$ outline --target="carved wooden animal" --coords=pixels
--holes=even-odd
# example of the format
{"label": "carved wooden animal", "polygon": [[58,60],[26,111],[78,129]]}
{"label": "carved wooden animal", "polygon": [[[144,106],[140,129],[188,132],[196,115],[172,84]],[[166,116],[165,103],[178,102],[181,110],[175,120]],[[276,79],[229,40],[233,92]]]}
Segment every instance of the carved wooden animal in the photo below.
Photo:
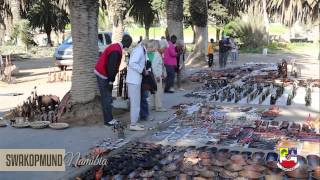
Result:
{"label": "carved wooden animal", "polygon": [[42,96],[38,96],[38,100],[37,98],[38,104],[38,106],[41,110],[41,107],[45,107],[46,112],[47,111],[49,110],[49,106],[53,107],[54,109],[60,102],[60,100],[58,96],[52,95],[44,95]]}

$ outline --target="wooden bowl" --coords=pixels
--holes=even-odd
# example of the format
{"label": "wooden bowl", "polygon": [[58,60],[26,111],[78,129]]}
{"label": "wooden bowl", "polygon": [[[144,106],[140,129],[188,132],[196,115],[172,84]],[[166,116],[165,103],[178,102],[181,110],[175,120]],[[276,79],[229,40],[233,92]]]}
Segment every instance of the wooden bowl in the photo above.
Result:
{"label": "wooden bowl", "polygon": [[229,164],[225,166],[225,169],[232,172],[237,172],[243,170],[243,166],[238,164],[232,163],[233,164]]}
{"label": "wooden bowl", "polygon": [[247,170],[242,170],[244,171],[240,171],[239,174],[241,177],[245,177],[251,179],[258,179],[263,177],[263,174],[259,172]]}
{"label": "wooden bowl", "polygon": [[287,171],[286,174],[290,177],[294,178],[303,179],[308,178],[308,166],[302,166],[304,165],[300,166],[296,169],[292,171]]}
{"label": "wooden bowl", "polygon": [[257,172],[261,172],[267,169],[266,168],[266,167],[259,165],[255,164],[257,165],[250,165],[244,166],[244,170],[253,171]]}

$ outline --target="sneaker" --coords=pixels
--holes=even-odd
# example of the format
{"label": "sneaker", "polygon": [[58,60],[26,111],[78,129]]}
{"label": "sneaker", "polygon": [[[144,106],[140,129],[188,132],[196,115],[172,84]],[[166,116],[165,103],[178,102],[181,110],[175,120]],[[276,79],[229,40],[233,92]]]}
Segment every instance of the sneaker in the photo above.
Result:
{"label": "sneaker", "polygon": [[144,128],[137,125],[130,125],[129,129],[133,131],[144,131],[145,129]]}
{"label": "sneaker", "polygon": [[114,119],[108,122],[109,125],[113,125],[118,124],[118,120]]}
{"label": "sneaker", "polygon": [[137,126],[144,128],[144,125],[140,124],[141,123],[136,123]]}
{"label": "sneaker", "polygon": [[159,112],[166,112],[167,110],[167,109],[160,107],[162,108],[158,108],[154,111]]}
{"label": "sneaker", "polygon": [[177,89],[180,91],[185,91],[185,89],[181,88]]}

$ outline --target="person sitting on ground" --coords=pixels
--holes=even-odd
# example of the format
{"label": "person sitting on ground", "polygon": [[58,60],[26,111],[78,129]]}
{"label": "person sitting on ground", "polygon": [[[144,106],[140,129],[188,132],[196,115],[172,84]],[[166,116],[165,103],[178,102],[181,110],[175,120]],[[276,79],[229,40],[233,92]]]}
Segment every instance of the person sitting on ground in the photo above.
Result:
{"label": "person sitting on ground", "polygon": [[106,48],[99,58],[96,64],[94,72],[96,74],[97,80],[98,85],[101,97],[101,103],[104,121],[104,126],[111,126],[117,123],[117,120],[114,119],[112,113],[112,107],[111,105],[112,101],[112,97],[113,83],[118,72],[122,57],[123,48],[129,48],[132,43],[132,38],[128,35],[124,35],[122,39],[121,43],[117,43],[111,44]]}
{"label": "person sitting on ground", "polygon": [[166,81],[164,93],[174,93],[174,87],[173,89],[174,84],[175,74],[175,69],[177,66],[177,59],[176,61],[177,53],[175,48],[175,44],[177,40],[177,37],[174,35],[172,35],[170,39],[172,39],[168,42],[168,46],[166,49],[164,53],[164,62],[166,69],[167,76]]}
{"label": "person sitting on ground", "polygon": [[210,39],[210,43],[208,43],[208,64],[209,68],[212,67],[214,59],[214,43],[213,45],[214,41],[213,39]]}

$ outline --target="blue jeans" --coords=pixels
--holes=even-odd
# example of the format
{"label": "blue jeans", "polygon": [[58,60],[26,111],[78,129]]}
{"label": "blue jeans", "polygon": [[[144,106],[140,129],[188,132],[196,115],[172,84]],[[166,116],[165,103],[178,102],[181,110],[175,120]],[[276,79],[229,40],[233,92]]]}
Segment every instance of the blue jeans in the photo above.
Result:
{"label": "blue jeans", "polygon": [[112,104],[111,106],[112,100],[112,92],[111,92],[107,89],[109,81],[107,79],[103,79],[98,76],[97,77],[97,81],[101,97],[101,104],[103,113],[104,123],[105,125],[113,119],[112,112]]}
{"label": "blue jeans", "polygon": [[219,52],[219,64],[220,68],[222,68],[226,67],[226,65],[228,54],[227,52]]}
{"label": "blue jeans", "polygon": [[171,65],[165,65],[166,69],[167,75],[165,83],[165,91],[171,90],[169,89],[174,86],[175,72],[175,66]]}
{"label": "blue jeans", "polygon": [[140,111],[140,119],[145,120],[146,120],[149,115],[149,107],[147,99],[149,95],[149,92],[144,90],[142,90],[141,93]]}
{"label": "blue jeans", "polygon": [[231,58],[233,62],[237,61],[238,57],[238,53],[236,52],[231,52]]}

